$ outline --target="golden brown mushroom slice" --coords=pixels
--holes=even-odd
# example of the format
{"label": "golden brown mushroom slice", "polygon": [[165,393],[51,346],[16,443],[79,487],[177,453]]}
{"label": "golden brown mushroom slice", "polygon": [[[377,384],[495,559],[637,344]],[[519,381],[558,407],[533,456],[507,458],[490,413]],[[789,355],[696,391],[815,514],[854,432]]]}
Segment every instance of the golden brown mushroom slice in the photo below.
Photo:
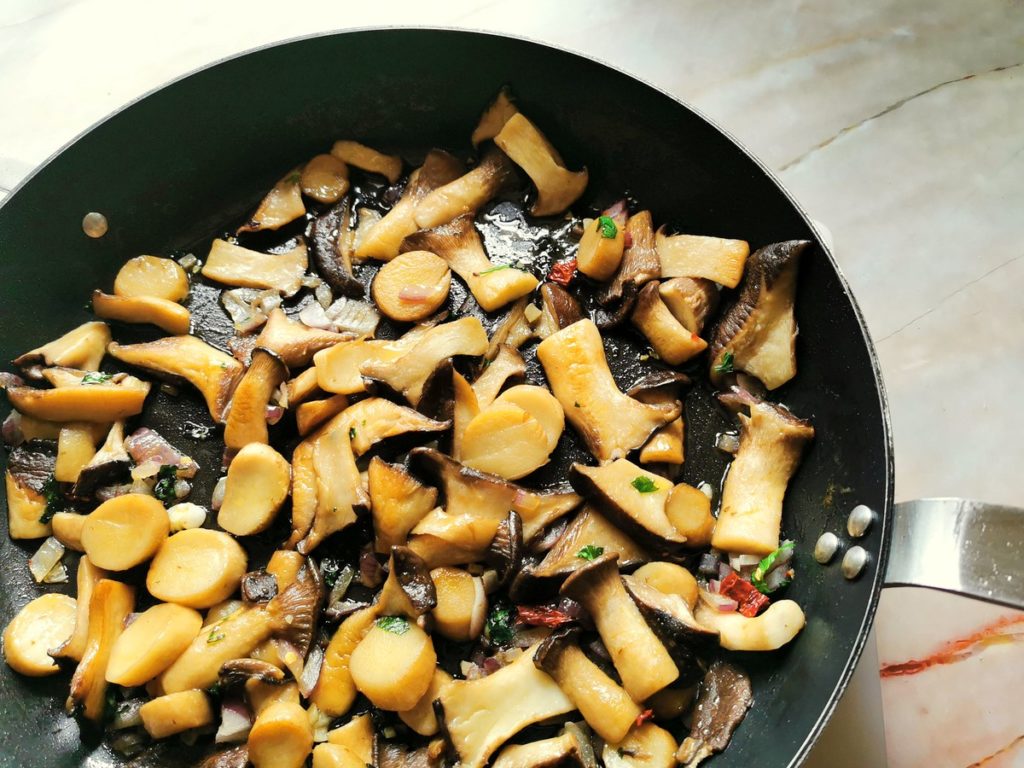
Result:
{"label": "golden brown mushroom slice", "polygon": [[431,419],[412,409],[382,398],[370,397],[353,404],[332,419],[320,430],[321,434],[328,431],[341,430],[349,435],[355,456],[361,456],[379,441],[411,432],[441,432],[450,427],[450,422]]}
{"label": "golden brown mushroom slice", "polygon": [[545,282],[540,289],[541,300],[540,315],[535,322],[536,335],[542,340],[582,319],[583,313],[579,303],[573,295],[557,284],[549,282]]}
{"label": "golden brown mushroom slice", "polygon": [[537,355],[543,367],[552,391],[561,404],[568,420],[583,438],[591,452],[601,463],[625,456],[630,451],[641,446],[656,429],[679,417],[682,408],[678,402],[665,404],[644,404],[622,393],[616,384],[609,369],[600,332],[592,320],[584,319],[550,336],[537,346]]}
{"label": "golden brown mushroom slice", "polygon": [[320,388],[327,392],[350,395],[366,392],[366,383],[360,372],[361,367],[371,362],[385,363],[395,360],[407,353],[421,340],[430,328],[425,325],[417,325],[398,339],[388,340],[361,339],[342,342],[314,354],[314,361],[317,382]]}
{"label": "golden brown mushroom slice", "polygon": [[685,459],[684,424],[682,417],[680,417],[655,431],[651,437],[641,450],[638,458],[642,464],[662,463],[672,465],[682,465]]}
{"label": "golden brown mushroom slice", "polygon": [[749,244],[745,241],[683,234],[670,236],[664,234],[665,227],[660,227],[656,237],[656,247],[661,263],[661,277],[672,277],[705,278],[734,289],[739,284],[749,252]]}
{"label": "golden brown mushroom slice", "polygon": [[648,721],[635,726],[620,743],[605,743],[602,752],[602,760],[606,768],[676,768],[676,756],[677,744],[670,732]]}
{"label": "golden brown mushroom slice", "polygon": [[97,316],[106,319],[118,320],[123,322],[155,325],[168,333],[177,335],[189,333],[191,318],[189,310],[175,302],[150,296],[126,297],[107,294],[99,290],[94,290],[92,296],[92,307]]}
{"label": "golden brown mushroom slice", "polygon": [[518,165],[524,170],[534,183],[537,191],[537,198],[529,211],[536,216],[548,216],[561,213],[571,206],[584,192],[589,178],[586,168],[577,172],[572,172],[567,169],[560,155],[536,126],[521,113],[511,115],[493,141]]}
{"label": "golden brown mushroom slice", "polygon": [[459,372],[453,369],[452,373],[453,381],[453,405],[452,422],[453,430],[451,442],[451,457],[461,462],[461,447],[466,428],[471,420],[479,414],[480,408],[477,396],[472,386]]}
{"label": "golden brown mushroom slice", "polygon": [[718,306],[719,292],[713,281],[701,278],[678,277],[663,281],[659,287],[659,293],[662,300],[676,319],[688,330],[698,335],[702,333],[706,321]]}
{"label": "golden brown mushroom slice", "polygon": [[443,225],[465,214],[473,214],[494,197],[515,177],[514,166],[505,153],[493,148],[486,152],[477,166],[462,176],[430,192],[416,204],[413,217],[417,229],[429,229]]}
{"label": "golden brown mushroom slice", "polygon": [[110,425],[103,423],[71,422],[63,425],[60,430],[54,474],[54,478],[60,482],[76,482],[82,470],[96,454],[99,444],[109,431]]}
{"label": "golden brown mushroom slice", "polygon": [[402,168],[402,159],[396,155],[388,155],[355,141],[347,140],[339,140],[334,143],[331,150],[331,155],[348,165],[368,172],[383,175],[392,185],[400,179]]}
{"label": "golden brown mushroom slice", "polygon": [[5,483],[8,517],[8,534],[13,539],[40,539],[51,535],[51,524],[41,522],[47,508],[47,501],[42,492],[41,484],[29,481],[25,477],[20,477],[8,469],[5,473]]}
{"label": "golden brown mushroom slice", "polygon": [[250,364],[234,391],[224,431],[224,442],[227,447],[238,449],[252,443],[265,443],[269,442],[266,411],[272,397],[280,385],[288,379],[288,368],[279,356],[268,349],[257,347],[253,350]]}
{"label": "golden brown mushroom slice", "polygon": [[48,651],[52,657],[81,661],[86,650],[89,636],[91,597],[97,584],[108,577],[108,573],[94,565],[89,559],[87,555],[83,555],[79,560],[76,576],[77,598],[75,629],[70,638],[63,644]]}
{"label": "golden brown mushroom slice", "polygon": [[75,383],[51,389],[36,389],[25,386],[7,388],[7,396],[12,406],[21,413],[34,418],[52,422],[91,422],[108,423],[125,419],[140,413],[150,389],[149,383],[131,376],[112,377],[105,374],[89,373]]}
{"label": "golden brown mushroom slice", "polygon": [[344,395],[333,395],[332,397],[300,403],[295,410],[297,428],[300,436],[305,437],[326,422],[349,407],[349,399]]}
{"label": "golden brown mushroom slice", "polygon": [[55,674],[61,670],[48,654],[47,649],[64,643],[73,632],[75,624],[76,599],[62,594],[48,593],[35,598],[21,608],[3,631],[3,643],[4,659],[11,668],[26,676],[39,677]]}
{"label": "golden brown mushroom slice", "polygon": [[[576,707],[550,677],[534,665],[534,656],[537,650],[535,645],[510,664],[485,677],[474,680],[453,680],[441,693],[439,700],[446,731],[463,768],[482,768],[493,753],[507,740],[528,726],[544,720],[571,712]],[[495,706],[495,702],[504,702],[504,706]]]}
{"label": "golden brown mushroom slice", "polygon": [[522,744],[512,744],[502,749],[492,764],[492,768],[554,768],[567,765],[586,765],[579,757],[579,743],[572,733],[567,731],[558,736]]}
{"label": "golden brown mushroom slice", "polygon": [[461,277],[476,300],[485,311],[491,312],[530,293],[539,282],[532,274],[509,265],[496,264],[490,261],[473,221],[473,215],[459,215],[435,227],[408,236],[401,247],[403,251],[429,251],[444,260],[455,273]]}
{"label": "golden brown mushroom slice", "polygon": [[524,296],[515,302],[491,333],[491,338],[487,353],[485,355],[485,360],[493,360],[502,345],[506,345],[514,349],[518,349],[524,344],[537,335],[532,324],[526,316],[529,308],[528,298]]}
{"label": "golden brown mushroom slice", "polygon": [[795,343],[797,331],[794,309],[799,258],[810,245],[809,241],[786,241],[761,248],[753,254],[737,301],[723,316],[715,328],[710,351],[710,370],[712,381],[718,384],[724,374],[733,371],[743,371],[759,378],[769,390],[779,387],[796,375],[796,356]]}
{"label": "golden brown mushroom slice", "polygon": [[347,430],[334,428],[327,429],[313,439],[313,469],[316,477],[317,505],[311,528],[305,538],[297,544],[298,551],[306,555],[317,547],[328,536],[342,530],[356,521],[356,509],[369,507],[369,499],[363,487],[353,453],[351,439]]}
{"label": "golden brown mushroom slice", "polygon": [[371,287],[371,296],[381,313],[398,322],[416,322],[424,320],[439,310],[448,298],[451,280],[450,270],[446,262],[429,251],[406,251],[382,266],[374,278]]}
{"label": "golden brown mushroom slice", "polygon": [[302,169],[299,184],[303,193],[319,202],[329,204],[337,201],[346,194],[350,186],[348,168],[344,161],[330,154],[319,154],[310,159]]}
{"label": "golden brown mushroom slice", "polygon": [[391,552],[391,547],[405,544],[409,533],[422,518],[436,506],[438,492],[436,488],[425,486],[417,480],[401,465],[388,463],[376,455],[369,464],[368,481],[375,537],[375,551],[382,553]]}
{"label": "golden brown mushroom slice", "polygon": [[120,297],[155,297],[179,303],[188,296],[190,287],[188,276],[183,267],[172,259],[149,255],[141,255],[128,260],[120,269],[114,281],[113,294]]}
{"label": "golden brown mushroom slice", "polygon": [[707,342],[696,334],[686,329],[671,312],[660,296],[658,281],[652,281],[643,287],[638,296],[632,315],[632,322],[644,335],[660,358],[670,365],[676,366],[685,362],[703,351],[707,346]]}
{"label": "golden brown mushroom slice", "polygon": [[491,404],[498,396],[503,386],[510,380],[521,380],[526,374],[526,364],[519,352],[509,345],[503,344],[498,348],[498,352],[473,383],[472,388],[479,408],[484,408]]}
{"label": "golden brown mushroom slice", "polygon": [[278,355],[283,363],[290,368],[298,368],[309,364],[316,353],[343,341],[350,341],[353,335],[334,332],[311,327],[291,318],[280,308],[276,308],[270,314],[255,343],[257,347],[262,347]]}
{"label": "golden brown mushroom slice", "polygon": [[648,211],[640,211],[630,216],[626,224],[626,236],[630,241],[630,245],[624,248],[623,256],[617,272],[611,281],[598,296],[600,303],[606,306],[618,305],[618,309],[609,324],[617,324],[626,318],[633,305],[640,288],[647,282],[661,276],[661,266],[655,244],[652,214]]}
{"label": "golden brown mushroom slice", "polygon": [[694,614],[696,621],[711,631],[717,632],[720,646],[733,651],[757,651],[761,652],[777,650],[793,640],[806,624],[806,618],[800,606],[794,600],[776,600],[762,613],[754,617],[747,617],[736,611],[723,613],[711,601],[711,596],[702,590]]}
{"label": "golden brown mushroom slice", "polygon": [[720,510],[712,541],[714,547],[728,552],[767,555],[779,547],[782,507],[789,480],[798,468],[804,449],[814,436],[814,430],[810,423],[800,419],[780,406],[764,402],[752,405],[749,417],[740,414],[741,431],[739,449],[731,465],[724,484]]}
{"label": "golden brown mushroom slice", "polygon": [[626,225],[628,217],[625,201],[621,201],[611,208],[606,210],[596,219],[583,219],[583,231],[576,255],[579,272],[595,280],[602,281],[610,279],[618,270],[623,256],[626,240]]}
{"label": "golden brown mushroom slice", "polygon": [[159,373],[184,379],[197,388],[204,397],[212,418],[216,421],[221,422],[236,384],[243,371],[243,366],[231,356],[211,346],[195,336],[184,335],[165,337],[151,342],[129,345],[111,343],[108,348],[111,355],[122,362]]}
{"label": "golden brown mushroom slice", "polygon": [[87,498],[93,495],[97,488],[116,481],[128,475],[132,462],[127,450],[124,432],[124,421],[117,421],[111,425],[103,442],[99,449],[79,471],[72,493],[76,498]]}
{"label": "golden brown mushroom slice", "polygon": [[471,136],[471,142],[474,148],[478,147],[482,142],[492,139],[498,134],[510,118],[519,112],[515,104],[510,90],[507,86],[501,88],[495,98],[481,116]]}
{"label": "golden brown mushroom slice", "polygon": [[301,167],[297,167],[276,183],[263,199],[256,210],[247,222],[237,229],[238,233],[277,229],[305,215],[306,211],[302,199],[302,190],[300,184],[302,173]]}
{"label": "golden brown mushroom slice", "polygon": [[202,270],[202,275],[214,281],[232,286],[276,290],[286,296],[291,296],[298,292],[302,286],[301,282],[308,266],[307,247],[301,239],[291,250],[284,253],[265,253],[251,250],[224,240],[214,240]]}
{"label": "golden brown mushroom slice", "polygon": [[24,368],[36,365],[61,366],[76,368],[87,371],[97,371],[112,338],[108,325],[102,322],[95,321],[83,324],[51,342],[23,354],[13,360],[14,364]]}

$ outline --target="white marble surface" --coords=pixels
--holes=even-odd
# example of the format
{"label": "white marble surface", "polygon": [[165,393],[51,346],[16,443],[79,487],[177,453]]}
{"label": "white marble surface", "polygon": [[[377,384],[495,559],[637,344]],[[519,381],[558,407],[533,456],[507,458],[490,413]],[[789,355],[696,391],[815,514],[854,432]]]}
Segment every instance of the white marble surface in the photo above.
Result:
{"label": "white marble surface", "polygon": [[[1024,5],[1014,0],[924,0],[858,3],[763,0],[557,2],[464,0],[441,3],[251,2],[131,2],[127,0],[5,0],[0,9],[0,186],[9,190],[34,166],[98,118],[166,80],[222,56],[286,37],[335,28],[381,24],[435,24],[489,29],[526,35],[597,56],[684,97],[733,133],[776,170],[814,217],[827,223],[834,237],[839,261],[858,296],[879,350],[891,402],[895,435],[898,499],[932,494],[970,496],[1024,506],[1022,476],[1024,413],[1016,401],[1024,370],[1024,251],[1020,235],[1024,208]],[[965,690],[971,667],[957,664],[964,678],[947,680],[959,689],[942,711],[914,708],[921,678],[887,678],[884,684],[890,765],[969,765],[1002,748],[1017,735],[995,729],[926,758],[920,750],[933,728],[958,731],[988,693]],[[903,591],[885,596],[878,625],[882,663],[917,658],[1005,612],[977,616],[948,597],[908,599]],[[872,655],[811,763],[822,766],[881,765],[877,678]],[[1019,689],[1020,652],[992,648],[965,663],[1012,666]],[[1024,757],[1009,751],[985,765],[1023,765]],[[918,629],[910,646],[897,648],[909,623]]]}

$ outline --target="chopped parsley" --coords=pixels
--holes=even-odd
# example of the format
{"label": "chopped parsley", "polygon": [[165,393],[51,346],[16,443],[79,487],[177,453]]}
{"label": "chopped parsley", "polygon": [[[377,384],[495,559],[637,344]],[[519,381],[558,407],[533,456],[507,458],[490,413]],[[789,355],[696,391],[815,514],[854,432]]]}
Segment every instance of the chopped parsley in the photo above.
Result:
{"label": "chopped parsley", "polygon": [[207,638],[207,644],[214,644],[223,640],[227,635],[223,632],[219,631],[215,628],[211,630]]}
{"label": "chopped parsley", "polygon": [[604,552],[604,547],[592,544],[588,544],[581,549],[576,555],[577,558],[592,561],[601,556]]}
{"label": "chopped parsley", "polygon": [[356,429],[353,425],[349,430],[348,434],[350,440],[354,440],[357,434]]}
{"label": "chopped parsley", "polygon": [[513,625],[514,621],[513,608],[505,604],[498,603],[494,606],[490,612],[485,623],[484,634],[495,645],[506,645],[512,642],[514,636]]}
{"label": "chopped parsley", "polygon": [[384,616],[376,620],[376,626],[385,631],[398,635],[403,635],[410,630],[409,623],[406,618],[398,616]]}
{"label": "chopped parsley", "polygon": [[157,481],[153,489],[154,496],[163,503],[176,502],[175,486],[177,481],[177,465],[166,464],[161,466],[157,474]]}
{"label": "chopped parsley", "polygon": [[87,372],[81,381],[81,385],[88,385],[103,384],[109,382],[112,377],[109,373],[98,372]]}
{"label": "chopped parsley", "polygon": [[597,220],[597,226],[600,231],[602,238],[613,239],[618,235],[618,228],[615,222],[611,217],[602,215]]}
{"label": "chopped parsley", "polygon": [[644,476],[636,476],[630,483],[631,486],[640,493],[650,493],[657,490],[657,486],[655,482],[648,477]]}
{"label": "chopped parsley", "polygon": [[301,171],[294,171],[285,178],[285,182],[289,184],[298,184],[301,179]]}
{"label": "chopped parsley", "polygon": [[[781,546],[761,560],[751,575],[750,581],[757,590],[763,594],[768,595],[779,589],[788,585],[792,580],[792,569],[788,569],[779,581],[770,585],[766,582],[766,578],[771,571],[779,567],[785,567],[785,562],[791,558],[795,543],[791,539],[783,542]],[[780,557],[784,557],[782,563],[778,562]]]}
{"label": "chopped parsley", "polygon": [[734,372],[734,354],[730,351],[726,351],[722,357],[720,362],[714,366],[714,372],[720,374],[725,374]]}
{"label": "chopped parsley", "polygon": [[340,561],[333,558],[324,558],[321,563],[321,572],[324,583],[329,589],[334,587],[342,570],[342,565]]}
{"label": "chopped parsley", "polygon": [[45,524],[50,522],[56,513],[63,510],[65,506],[65,500],[59,483],[52,474],[45,482],[42,490],[42,494],[46,501],[46,506],[43,515],[40,517],[39,522]]}
{"label": "chopped parsley", "polygon": [[475,273],[477,276],[484,275],[512,268],[511,265],[501,265],[495,266],[477,273]]}

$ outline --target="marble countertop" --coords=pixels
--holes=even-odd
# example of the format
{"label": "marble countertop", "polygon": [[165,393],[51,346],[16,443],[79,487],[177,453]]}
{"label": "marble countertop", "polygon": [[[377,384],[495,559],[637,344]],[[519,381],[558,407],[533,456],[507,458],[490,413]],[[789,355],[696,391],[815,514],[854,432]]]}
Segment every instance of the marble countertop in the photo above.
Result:
{"label": "marble countertop", "polygon": [[[1023,506],[1024,412],[1016,402],[1024,370],[1024,251],[1020,235],[1024,208],[1024,6],[1014,0],[875,0],[858,4],[829,0],[629,1],[449,0],[444,3],[386,2],[367,4],[295,0],[283,6],[237,0],[138,3],[127,0],[5,0],[0,12],[0,195],[67,141],[111,111],[157,85],[217,58],[279,39],[320,31],[366,25],[425,24],[485,29],[524,35],[598,57],[680,96],[721,124],[764,160],[833,237],[837,257],[860,302],[879,353],[891,405],[896,451],[897,499],[942,495],[971,497]],[[890,766],[1024,765],[1024,731],[1013,691],[1024,681],[1024,643],[977,641],[980,636],[1024,639],[1019,615],[912,589],[886,593],[878,618],[879,657],[884,668],[929,656],[958,641],[964,663],[942,662],[930,674],[882,676]],[[869,651],[847,699],[809,764],[830,766],[883,765],[877,658]],[[972,699],[971,675],[984,672],[987,689]],[[955,686],[957,695],[935,702],[935,686]],[[965,729],[965,712],[980,713],[978,726]],[[997,716],[1004,694],[1008,717]]]}

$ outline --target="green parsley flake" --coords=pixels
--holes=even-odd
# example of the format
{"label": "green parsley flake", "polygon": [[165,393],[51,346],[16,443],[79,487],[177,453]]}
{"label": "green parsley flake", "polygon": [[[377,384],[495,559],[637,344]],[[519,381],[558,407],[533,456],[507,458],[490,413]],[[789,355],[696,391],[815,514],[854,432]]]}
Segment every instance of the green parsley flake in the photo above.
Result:
{"label": "green parsley flake", "polygon": [[57,512],[62,511],[65,507],[65,500],[59,483],[52,474],[45,482],[42,490],[42,494],[46,501],[46,506],[43,514],[38,521],[43,524],[49,523]]}
{"label": "green parsley flake", "polygon": [[175,486],[177,481],[177,466],[166,464],[161,466],[157,474],[157,481],[153,489],[154,496],[163,503],[176,502]]}
{"label": "green parsley flake", "polygon": [[90,385],[103,384],[109,382],[113,376],[109,374],[101,372],[87,372],[81,381],[81,385]]}
{"label": "green parsley flake", "polygon": [[286,177],[285,182],[289,184],[298,184],[301,179],[301,171],[294,171]]}
{"label": "green parsley flake", "polygon": [[484,275],[512,268],[511,265],[498,265],[482,271],[478,273],[475,273],[477,276]]}
{"label": "green parsley flake", "polygon": [[613,239],[618,235],[618,228],[615,222],[611,217],[602,215],[597,220],[597,225],[600,230],[602,238]]}
{"label": "green parsley flake", "polygon": [[385,631],[398,635],[402,635],[409,631],[409,621],[403,617],[397,616],[384,616],[376,620],[376,626]]}
{"label": "green parsley flake", "polygon": [[601,556],[604,552],[604,547],[591,544],[588,544],[581,549],[576,555],[577,558],[592,561]]}
{"label": "green parsley flake", "polygon": [[210,631],[210,632],[207,638],[207,644],[214,644],[223,640],[227,635],[223,632],[219,632],[215,629]]}
{"label": "green parsley flake", "polygon": [[485,623],[485,635],[494,645],[506,645],[512,642],[514,635],[513,627],[514,617],[512,608],[504,604],[497,604],[492,609]]}
{"label": "green parsley flake", "polygon": [[721,374],[725,374],[734,372],[734,354],[730,351],[726,351],[722,357],[721,362],[714,366],[715,373]]}
{"label": "green parsley flake", "polygon": [[638,476],[630,482],[631,486],[640,493],[650,493],[658,490],[656,483],[648,477],[644,476]]}

